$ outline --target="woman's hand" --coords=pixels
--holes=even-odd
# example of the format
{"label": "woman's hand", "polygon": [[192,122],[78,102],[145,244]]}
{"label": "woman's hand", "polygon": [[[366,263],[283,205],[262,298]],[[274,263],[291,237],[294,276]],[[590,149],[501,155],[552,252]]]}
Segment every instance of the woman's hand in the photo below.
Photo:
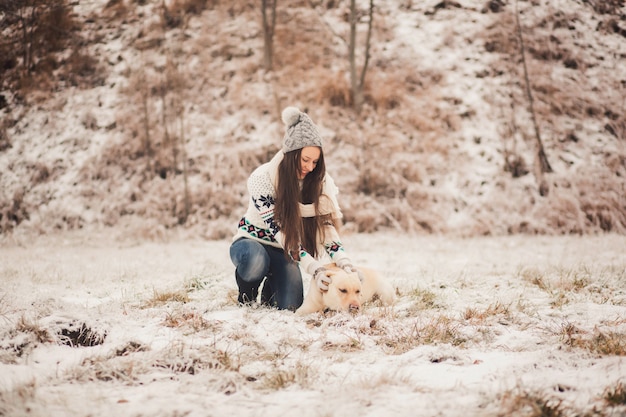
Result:
{"label": "woman's hand", "polygon": [[342,258],[336,262],[336,265],[343,270],[348,273],[357,272],[356,268],[353,266],[351,261],[347,258]]}
{"label": "woman's hand", "polygon": [[328,291],[329,285],[332,281],[330,271],[323,267],[319,267],[321,268],[316,269],[314,273],[313,277],[319,289],[323,292]]}
{"label": "woman's hand", "polygon": [[360,280],[362,283],[364,278],[361,272],[356,269],[348,258],[343,258],[336,262],[336,265],[347,273],[357,273]]}

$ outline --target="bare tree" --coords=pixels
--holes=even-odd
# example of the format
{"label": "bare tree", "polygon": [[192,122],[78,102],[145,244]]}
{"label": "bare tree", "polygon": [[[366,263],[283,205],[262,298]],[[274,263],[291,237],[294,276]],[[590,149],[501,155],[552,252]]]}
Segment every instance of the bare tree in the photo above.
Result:
{"label": "bare tree", "polygon": [[[162,112],[162,120],[164,136],[164,145],[171,148],[172,158],[170,165],[171,175],[166,176],[173,185],[176,174],[182,173],[183,187],[182,194],[183,206],[180,212],[177,207],[176,198],[174,196],[174,214],[178,219],[178,223],[182,225],[186,223],[191,212],[191,198],[188,181],[188,159],[186,151],[186,127],[185,123],[186,109],[186,99],[185,94],[189,88],[188,80],[180,67],[184,64],[171,55],[171,49],[166,50],[167,58],[167,63],[162,84],[161,100],[163,105]],[[178,26],[183,33],[188,28],[189,14],[181,13],[178,18],[180,20]],[[164,36],[168,23],[164,20]],[[170,12],[164,11],[164,15]],[[169,128],[171,122],[173,128]],[[178,157],[180,153],[180,162]],[[179,171],[179,163],[181,166]]]}
{"label": "bare tree", "polygon": [[[172,165],[163,168],[170,171],[175,175],[177,162],[177,151],[176,142],[171,139],[167,116],[168,115],[169,107],[167,99],[167,95],[170,85],[169,70],[164,71],[164,78],[159,89],[159,94],[161,102],[161,123],[163,128],[164,138],[163,136],[164,148],[171,148],[172,154]],[[168,58],[168,68],[170,64]]]}
{"label": "bare tree", "polygon": [[149,118],[150,110],[150,95],[149,88],[143,77],[140,76],[138,86],[140,89],[139,93],[141,98],[142,116],[144,135],[143,147],[146,158],[146,171],[148,172],[152,171],[152,160],[153,154],[150,130],[150,116]]}
{"label": "bare tree", "polygon": [[52,51],[61,50],[64,45],[64,40],[70,37],[71,33],[72,20],[70,16],[70,9],[64,0],[0,0],[0,29],[8,36],[2,41],[13,45],[12,49],[8,48],[4,51],[15,56],[21,56],[22,72],[27,73],[32,71],[38,59]]}
{"label": "bare tree", "polygon": [[[273,68],[273,39],[275,31],[276,21],[276,10],[277,0],[262,0],[261,4],[263,32],[264,38],[264,56],[263,64],[266,71],[271,71]],[[268,20],[267,12],[268,6],[270,9],[270,17]]]}
{"label": "bare tree", "polygon": [[516,8],[515,13],[517,33],[520,45],[520,49],[523,66],[525,86],[525,89],[529,104],[529,109],[534,127],[536,143],[535,172],[539,186],[540,195],[545,195],[549,192],[547,184],[544,180],[543,174],[548,173],[553,171],[546,155],[541,137],[534,107],[534,102],[527,66],[524,42],[519,16],[518,4],[517,0],[515,4]]}
{"label": "bare tree", "polygon": [[185,142],[186,141],[185,134],[185,125],[184,121],[185,115],[185,108],[184,103],[180,103],[178,110],[179,132],[182,164],[183,184],[183,212],[179,219],[179,224],[185,224],[191,212],[191,201],[188,183],[188,175],[187,156]]}
{"label": "bare tree", "polygon": [[357,24],[360,18],[356,5],[356,0],[351,0],[350,5],[350,36],[348,48],[349,52],[349,59],[351,87],[352,103],[354,111],[360,114],[364,100],[364,88],[365,78],[369,62],[370,54],[370,47],[374,10],[374,0],[370,0],[368,16],[369,17],[365,44],[364,47],[364,62],[359,75],[357,77],[356,48],[356,44]]}

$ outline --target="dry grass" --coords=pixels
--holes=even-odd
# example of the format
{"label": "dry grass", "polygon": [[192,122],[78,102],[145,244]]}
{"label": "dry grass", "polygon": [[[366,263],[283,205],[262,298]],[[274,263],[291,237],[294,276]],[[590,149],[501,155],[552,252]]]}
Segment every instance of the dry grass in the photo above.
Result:
{"label": "dry grass", "polygon": [[405,81],[412,75],[403,70],[391,73],[382,73],[372,69],[369,73],[365,90],[366,94],[366,102],[379,113],[384,114],[388,111],[404,107],[407,95],[411,93],[411,85]]}
{"label": "dry grass", "polygon": [[18,321],[15,328],[19,332],[29,333],[35,336],[36,341],[40,343],[49,343],[54,340],[54,336],[50,334],[49,330],[42,327],[37,321],[33,321],[29,319],[22,315]]}
{"label": "dry grass", "polygon": [[11,138],[8,133],[8,129],[7,128],[9,123],[8,123],[7,119],[3,119],[0,123],[0,152],[2,152],[12,147],[12,142]]}
{"label": "dry grass", "polygon": [[459,323],[444,315],[438,315],[425,322],[416,321],[410,325],[397,326],[392,328],[384,335],[378,339],[377,344],[385,347],[389,354],[398,355],[409,351],[421,345],[434,344],[450,344],[454,346],[463,346],[467,341],[467,337],[462,334]]}
{"label": "dry grass", "polygon": [[543,272],[536,268],[531,267],[527,267],[519,271],[519,274],[521,279],[530,283],[536,286],[542,290],[547,291],[549,287]]}
{"label": "dry grass", "polygon": [[144,365],[140,362],[133,359],[125,358],[90,357],[85,359],[74,369],[67,371],[66,376],[67,380],[83,382],[92,381],[119,381],[125,384],[131,385],[135,384],[138,377],[143,372],[139,369]]}
{"label": "dry grass", "polygon": [[181,328],[189,328],[195,332],[206,330],[211,330],[216,331],[220,329],[219,323],[211,322],[204,319],[202,315],[194,311],[183,311],[179,312],[173,312],[167,313],[166,317],[163,323],[166,327]]}
{"label": "dry grass", "polygon": [[232,356],[229,352],[212,347],[190,348],[181,342],[173,342],[168,348],[153,352],[149,348],[138,343],[130,343],[107,354],[86,358],[78,366],[67,371],[65,377],[69,381],[119,381],[129,385],[140,384],[141,377],[151,373],[155,368],[169,371],[174,374],[188,374],[193,375],[205,370],[211,370],[221,372],[238,371],[240,364],[236,357]]}
{"label": "dry grass", "polygon": [[564,417],[569,415],[569,410],[562,404],[562,400],[540,393],[521,392],[518,390],[508,391],[502,396],[501,405],[499,416],[532,417]]}
{"label": "dry grass", "polygon": [[162,291],[154,290],[152,298],[143,302],[142,308],[152,308],[164,305],[170,303],[188,303],[190,300],[189,294],[185,291],[181,290],[175,291]]}
{"label": "dry grass", "polygon": [[7,318],[7,314],[9,311],[10,306],[7,300],[7,293],[4,293],[0,298],[0,318],[4,318],[5,319]]}
{"label": "dry grass", "polygon": [[152,364],[153,367],[167,369],[175,373],[187,373],[193,375],[203,370],[221,370],[238,371],[240,364],[239,360],[231,355],[228,351],[207,347],[196,349],[190,349],[182,342],[172,344],[169,350],[160,353],[159,357],[155,358]]}
{"label": "dry grass", "polygon": [[586,265],[580,265],[568,268],[560,267],[554,267],[542,270],[531,267],[524,268],[518,272],[521,279],[537,287],[551,296],[553,306],[559,308],[580,299],[590,297],[599,303],[610,303],[622,306],[626,301],[620,291],[620,282],[624,282],[626,275],[623,265],[617,264],[603,267],[597,267]]}
{"label": "dry grass", "polygon": [[334,74],[330,74],[324,77],[320,81],[320,87],[317,94],[316,101],[321,104],[327,103],[331,106],[342,107],[346,108],[351,106],[352,102],[350,88],[348,81],[343,73],[336,73]]}
{"label": "dry grass", "polygon": [[510,306],[502,304],[498,301],[494,302],[496,303],[491,304],[484,309],[481,309],[469,307],[462,313],[463,319],[467,320],[473,324],[483,324],[490,318],[496,316],[503,316],[506,318],[510,318]]}
{"label": "dry grass", "polygon": [[127,2],[123,0],[109,0],[104,9],[104,15],[109,21],[125,19],[128,15],[133,10],[127,6]]}
{"label": "dry grass", "polygon": [[610,387],[605,390],[603,397],[607,404],[611,406],[626,406],[626,385],[620,380],[614,387]]}
{"label": "dry grass", "polygon": [[323,349],[327,351],[354,352],[361,351],[364,347],[358,337],[357,335],[351,337],[347,337],[346,339],[339,342],[333,341],[324,342]]}
{"label": "dry grass", "polygon": [[277,391],[285,389],[292,385],[296,384],[303,388],[310,388],[313,380],[315,380],[316,374],[315,368],[310,365],[304,364],[299,362],[288,369],[275,369],[267,373],[260,379],[259,384],[254,386],[258,389],[270,391]]}
{"label": "dry grass", "polygon": [[562,327],[560,332],[562,341],[568,346],[575,348],[581,349],[603,356],[626,356],[626,336],[623,332],[602,330],[596,326],[591,333],[586,331],[570,323],[565,323]]}
{"label": "dry grass", "polygon": [[378,375],[374,378],[368,379],[364,379],[359,383],[359,388],[366,390],[375,390],[382,386],[396,386],[405,388],[410,387],[414,385],[410,375],[408,375],[396,372],[392,374],[390,373],[386,373]]}
{"label": "dry grass", "polygon": [[431,290],[418,287],[408,292],[407,296],[415,301],[412,307],[412,311],[418,311],[426,309],[433,309],[441,307],[437,302],[437,294]]}

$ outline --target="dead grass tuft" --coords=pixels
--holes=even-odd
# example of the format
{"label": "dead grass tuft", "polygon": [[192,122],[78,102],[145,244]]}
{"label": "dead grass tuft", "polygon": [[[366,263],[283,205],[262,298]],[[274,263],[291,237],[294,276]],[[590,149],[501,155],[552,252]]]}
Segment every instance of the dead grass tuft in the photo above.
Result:
{"label": "dead grass tuft", "polygon": [[198,276],[194,276],[187,281],[185,282],[185,286],[188,292],[200,291],[206,288],[208,283],[206,277]]}
{"label": "dead grass tuft", "polygon": [[603,331],[596,326],[592,333],[583,330],[570,323],[565,323],[561,329],[561,337],[565,344],[571,347],[585,350],[603,356],[626,356],[626,336],[624,333],[609,331]]}
{"label": "dead grass tuft", "polygon": [[512,391],[507,391],[503,396],[501,403],[501,412],[497,415],[508,416],[539,417],[564,417],[569,415],[568,410],[562,405],[562,400],[539,393],[520,392],[517,390]]}
{"label": "dead grass tuft", "polygon": [[115,350],[115,356],[127,356],[134,353],[139,352],[144,352],[150,350],[149,346],[143,344],[139,342],[134,341],[130,341],[121,347]]}
{"label": "dead grass tuft", "polygon": [[354,337],[348,337],[347,340],[341,342],[329,341],[325,342],[323,346],[323,350],[328,351],[353,352],[360,351],[364,348],[361,342],[358,338]]}
{"label": "dead grass tuft", "polygon": [[14,191],[10,197],[3,194],[0,198],[0,233],[6,234],[8,232],[14,229],[24,221],[30,219],[30,208],[25,200],[26,194],[26,189],[19,189]]}
{"label": "dead grass tuft", "polygon": [[614,387],[606,389],[603,395],[603,399],[611,406],[621,406],[626,405],[626,385],[620,380]]}
{"label": "dead grass tuft", "polygon": [[40,324],[35,321],[31,321],[24,316],[21,316],[16,325],[16,330],[19,332],[29,333],[35,336],[37,342],[42,343],[47,343],[52,342],[54,338],[47,329],[43,328]]}
{"label": "dead grass tuft", "polygon": [[392,374],[386,373],[378,375],[375,378],[363,379],[359,385],[359,389],[376,390],[380,387],[385,386],[399,386],[404,388],[413,386],[414,384],[411,380],[410,375],[404,375],[396,373]]}
{"label": "dead grass tuft", "polygon": [[201,314],[193,311],[184,311],[180,312],[168,312],[163,323],[166,327],[177,328],[189,328],[196,332],[204,330],[217,330],[221,327],[219,323],[207,321]]}
{"label": "dead grass tuft", "polygon": [[405,326],[401,328],[394,328],[376,342],[391,350],[390,354],[398,355],[409,351],[419,346],[429,344],[450,344],[454,346],[461,346],[467,342],[467,338],[461,334],[458,323],[448,317],[443,315],[439,315],[424,323],[416,322],[411,326]]}
{"label": "dead grass tuft", "polygon": [[76,367],[70,370],[65,377],[69,380],[86,381],[119,381],[129,384],[134,384],[143,375],[151,373],[154,368],[158,368],[168,370],[173,373],[183,373],[193,375],[204,370],[239,371],[239,362],[226,351],[210,347],[205,347],[197,349],[189,349],[181,343],[174,343],[164,350],[152,353],[148,347],[136,342],[131,342],[122,347],[115,350],[108,354],[86,358]]}
{"label": "dead grass tuft", "polygon": [[[620,175],[623,175],[624,170],[622,167],[622,172],[618,172],[617,175],[596,170],[590,170],[589,175],[583,175],[578,181],[576,185],[579,194],[580,208],[585,217],[587,230],[596,230],[605,232],[626,233],[626,208],[623,202],[623,195],[614,191],[620,188],[619,181]],[[622,155],[623,160],[626,160],[626,155]]]}
{"label": "dead grass tuft", "polygon": [[418,287],[409,292],[407,295],[410,299],[415,299],[413,306],[416,311],[418,310],[431,309],[439,307],[437,303],[437,295],[432,291],[428,289],[423,289]]}
{"label": "dead grass tuft", "polygon": [[194,375],[203,370],[210,369],[230,369],[238,367],[226,351],[215,350],[208,350],[203,352],[181,353],[172,354],[171,352],[163,357],[156,359],[152,365],[154,367],[167,369],[175,373],[184,373]]}
{"label": "dead grass tuft", "polygon": [[62,75],[63,79],[71,86],[84,87],[92,87],[100,85],[104,83],[105,79],[101,71],[98,60],[80,47],[75,46],[71,54],[63,66]]}
{"label": "dead grass tuft", "polygon": [[197,15],[201,13],[206,9],[214,6],[219,0],[175,0],[170,8],[170,12],[177,14],[188,14]]}
{"label": "dead grass tuft", "polygon": [[160,291],[154,290],[153,297],[142,304],[142,308],[152,308],[164,305],[171,302],[182,303],[188,303],[190,300],[188,293],[185,291],[180,290],[178,291]]}
{"label": "dead grass tuft", "polygon": [[552,297],[552,305],[557,308],[572,302],[590,299],[599,304],[611,303],[617,305],[622,305],[626,302],[620,289],[626,275],[623,265],[619,264],[609,265],[600,268],[587,265],[579,265],[572,267],[554,267],[540,271],[533,267],[526,268],[518,272],[521,279],[535,285]]}
{"label": "dead grass tuft", "polygon": [[531,267],[525,268],[520,271],[520,276],[523,280],[528,282],[532,284],[545,291],[549,290],[549,285],[542,271],[536,268]]}
{"label": "dead grass tuft", "polygon": [[316,101],[320,103],[329,103],[331,106],[349,108],[352,104],[350,88],[344,74],[340,73],[335,74],[331,74],[320,80],[320,87],[317,94]]}
{"label": "dead grass tuft", "polygon": [[[6,118],[0,122],[0,153],[8,149],[12,148],[12,141],[7,129],[8,123],[7,118]],[[0,111],[3,107],[3,100],[4,99],[0,98]]]}
{"label": "dead grass tuft", "polygon": [[289,369],[276,369],[265,374],[264,376],[259,382],[258,388],[263,390],[274,391],[282,390],[292,385],[297,384],[305,388],[310,387],[312,378],[313,380],[315,376],[312,366],[301,363],[298,363]]}
{"label": "dead grass tuft", "polygon": [[593,280],[592,274],[589,268],[585,266],[581,266],[577,268],[567,269],[560,269],[559,272],[558,287],[566,291],[578,292],[584,290]]}
{"label": "dead grass tuft", "polygon": [[106,5],[104,9],[105,15],[109,20],[113,20],[124,19],[131,11],[124,0],[109,0]]}
{"label": "dead grass tuft", "polygon": [[407,85],[410,90],[410,85],[402,81],[409,77],[401,74],[386,74],[370,71],[365,90],[366,94],[365,99],[368,104],[378,111],[384,112],[398,108],[404,105],[404,97],[408,94]]}
{"label": "dead grass tuft", "polygon": [[617,332],[603,332],[598,329],[595,329],[591,339],[587,341],[583,345],[590,351],[603,355],[626,356],[626,334]]}
{"label": "dead grass tuft", "polygon": [[120,381],[131,385],[138,377],[138,375],[142,373],[140,369],[142,363],[135,359],[123,356],[124,357],[111,358],[107,356],[98,356],[86,358],[76,367],[68,371],[65,376],[70,380],[82,382],[91,381]]}
{"label": "dead grass tuft", "polygon": [[467,308],[462,314],[464,319],[469,321],[475,324],[484,323],[488,318],[502,315],[506,317],[510,316],[510,307],[501,303],[498,301],[481,310],[476,308]]}

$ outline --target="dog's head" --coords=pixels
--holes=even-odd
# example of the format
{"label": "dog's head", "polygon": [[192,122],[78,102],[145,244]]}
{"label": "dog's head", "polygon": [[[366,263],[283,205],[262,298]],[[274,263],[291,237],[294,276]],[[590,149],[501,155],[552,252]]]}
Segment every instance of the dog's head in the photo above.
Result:
{"label": "dog's head", "polygon": [[361,282],[357,273],[348,273],[340,269],[331,271],[332,282],[330,283],[328,291],[322,293],[323,303],[326,308],[337,311],[352,312],[358,312],[361,307]]}

